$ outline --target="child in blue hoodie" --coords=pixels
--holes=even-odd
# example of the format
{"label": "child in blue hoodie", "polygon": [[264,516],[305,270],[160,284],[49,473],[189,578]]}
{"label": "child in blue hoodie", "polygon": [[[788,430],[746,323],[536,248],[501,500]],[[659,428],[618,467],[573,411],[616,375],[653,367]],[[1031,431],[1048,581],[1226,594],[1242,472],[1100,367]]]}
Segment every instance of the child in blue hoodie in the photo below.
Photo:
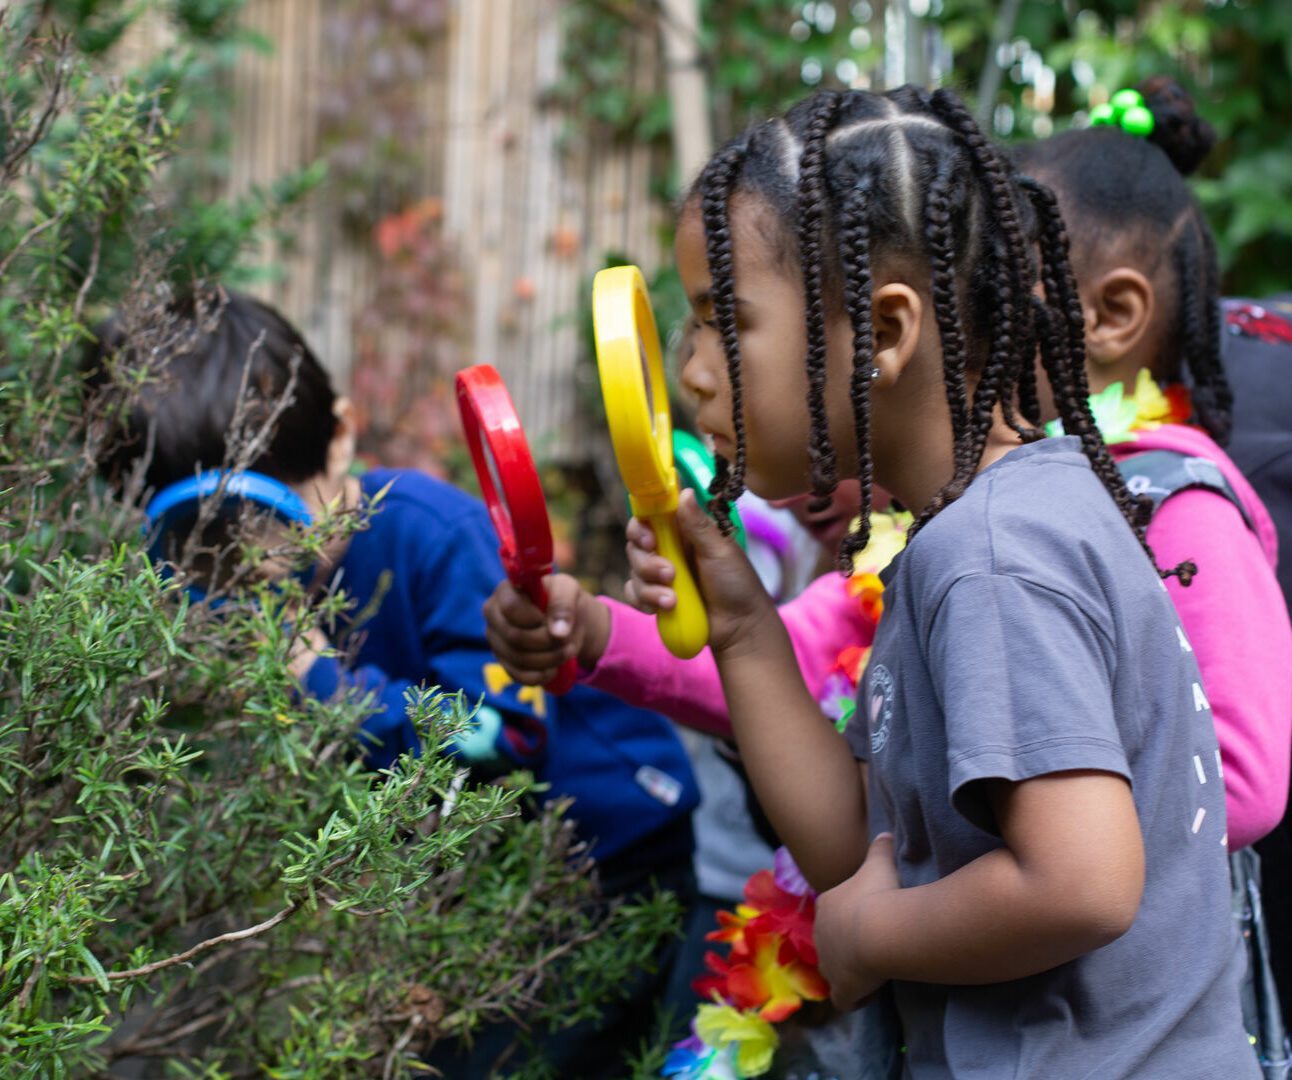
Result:
{"label": "child in blue hoodie", "polygon": [[[253,424],[290,390],[262,450],[247,467],[288,485],[316,518],[328,507],[370,508],[365,527],[323,553],[317,584],[336,583],[352,602],[349,613],[297,654],[292,666],[306,693],[325,700],[354,687],[372,698],[358,741],[371,768],[388,770],[404,753],[420,753],[419,739],[407,713],[407,692],[416,685],[438,686],[481,702],[472,726],[450,749],[484,777],[526,767],[549,786],[545,798],[573,798],[571,816],[598,861],[603,893],[625,896],[654,883],[690,896],[691,813],[699,798],[685,751],[667,720],[582,686],[559,698],[511,682],[488,650],[482,607],[503,574],[492,527],[482,503],[444,482],[411,470],[381,469],[353,476],[354,426],[350,402],[335,395],[325,371],[295,329],[275,311],[249,297],[223,290],[218,295],[176,303],[172,314],[189,332],[170,335],[179,345],[162,358],[164,378],[149,383],[133,399],[104,467],[109,479],[126,477],[151,443],[144,481],[154,492],[222,464],[239,401]],[[654,1019],[650,1001],[666,979],[671,956],[664,956],[656,978],[643,977],[628,1003],[612,1003],[598,1030],[580,1030],[548,1049],[563,1077],[613,1075],[620,1047],[637,1043]],[[131,346],[120,327],[111,322],[101,329],[90,378],[103,378],[107,358]]]}

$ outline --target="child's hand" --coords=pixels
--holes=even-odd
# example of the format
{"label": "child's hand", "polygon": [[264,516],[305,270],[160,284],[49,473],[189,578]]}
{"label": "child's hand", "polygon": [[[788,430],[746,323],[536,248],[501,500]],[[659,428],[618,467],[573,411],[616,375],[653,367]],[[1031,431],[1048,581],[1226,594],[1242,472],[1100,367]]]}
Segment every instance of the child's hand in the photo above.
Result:
{"label": "child's hand", "polygon": [[[710,625],[710,646],[716,654],[725,651],[774,611],[774,605],[746,556],[734,540],[723,536],[714,522],[700,509],[693,492],[683,491],[676,516],[680,532],[694,564],[699,587],[704,598]],[[627,551],[632,573],[625,590],[629,603],[650,615],[676,606],[676,596],[671,587],[674,577],[674,566],[657,553],[657,539],[649,526],[636,518],[629,522]]]}
{"label": "child's hand", "polygon": [[863,959],[862,942],[858,941],[859,911],[871,895],[900,888],[896,866],[892,834],[882,833],[871,842],[864,863],[852,877],[821,895],[817,901],[814,936],[820,961],[820,970],[830,984],[832,1001],[837,1008],[847,1011],[863,1003],[888,980],[885,976],[867,969]]}
{"label": "child's hand", "polygon": [[574,655],[583,669],[592,669],[604,653],[610,634],[610,613],[608,608],[585,590],[570,575],[558,574],[545,579],[549,600],[546,613],[504,578],[485,605],[486,635],[490,648],[511,677],[524,685],[543,685],[550,681],[565,660]]}

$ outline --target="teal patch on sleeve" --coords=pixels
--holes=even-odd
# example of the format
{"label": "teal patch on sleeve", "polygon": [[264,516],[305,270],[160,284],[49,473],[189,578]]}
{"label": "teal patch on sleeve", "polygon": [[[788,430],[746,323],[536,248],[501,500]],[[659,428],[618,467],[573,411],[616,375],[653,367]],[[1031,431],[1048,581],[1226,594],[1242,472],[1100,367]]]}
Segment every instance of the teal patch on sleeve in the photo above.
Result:
{"label": "teal patch on sleeve", "polygon": [[495,709],[487,705],[481,705],[471,720],[471,726],[457,737],[453,744],[458,754],[469,762],[477,765],[495,761],[499,758],[497,743],[503,724],[501,716]]}

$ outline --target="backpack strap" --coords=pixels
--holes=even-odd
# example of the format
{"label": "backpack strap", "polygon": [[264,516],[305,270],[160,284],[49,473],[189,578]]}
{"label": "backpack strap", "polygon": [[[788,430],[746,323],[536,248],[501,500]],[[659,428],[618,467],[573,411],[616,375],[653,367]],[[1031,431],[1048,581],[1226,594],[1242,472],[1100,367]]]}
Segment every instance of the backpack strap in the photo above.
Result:
{"label": "backpack strap", "polygon": [[1224,497],[1237,508],[1249,529],[1255,530],[1254,522],[1235,491],[1218,466],[1212,460],[1169,450],[1152,450],[1129,456],[1118,462],[1118,467],[1131,494],[1150,496],[1155,513],[1168,498],[1182,491],[1194,489],[1210,490]]}

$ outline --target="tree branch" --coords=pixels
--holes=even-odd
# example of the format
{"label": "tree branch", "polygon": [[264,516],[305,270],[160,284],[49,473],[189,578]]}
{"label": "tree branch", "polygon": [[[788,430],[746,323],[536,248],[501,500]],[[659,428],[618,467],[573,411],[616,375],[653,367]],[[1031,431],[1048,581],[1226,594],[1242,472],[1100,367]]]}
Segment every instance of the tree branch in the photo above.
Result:
{"label": "tree branch", "polygon": [[[269,931],[291,917],[302,905],[298,901],[282,909],[270,918],[259,924],[242,930],[229,932],[206,940],[181,953],[129,970],[108,972],[105,977],[110,981],[119,981],[143,977],[176,965],[185,963],[204,952],[221,945],[254,937]],[[95,976],[73,976],[66,981],[75,985],[92,985],[101,981]]]}

